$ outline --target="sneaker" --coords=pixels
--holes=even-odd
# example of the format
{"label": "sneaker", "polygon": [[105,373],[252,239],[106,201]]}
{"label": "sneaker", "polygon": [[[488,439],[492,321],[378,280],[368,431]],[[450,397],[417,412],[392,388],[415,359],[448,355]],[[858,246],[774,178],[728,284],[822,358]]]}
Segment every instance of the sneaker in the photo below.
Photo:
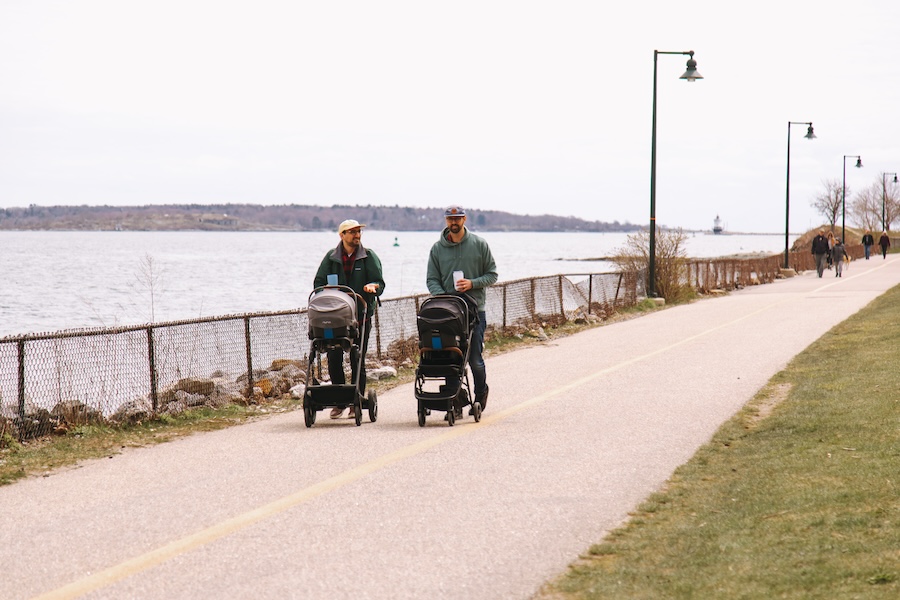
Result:
{"label": "sneaker", "polygon": [[341,418],[344,409],[342,408],[336,407],[334,408],[333,408],[330,414],[330,418],[333,419],[337,419]]}
{"label": "sneaker", "polygon": [[350,419],[355,419],[355,407],[351,406],[349,410],[348,417]]}

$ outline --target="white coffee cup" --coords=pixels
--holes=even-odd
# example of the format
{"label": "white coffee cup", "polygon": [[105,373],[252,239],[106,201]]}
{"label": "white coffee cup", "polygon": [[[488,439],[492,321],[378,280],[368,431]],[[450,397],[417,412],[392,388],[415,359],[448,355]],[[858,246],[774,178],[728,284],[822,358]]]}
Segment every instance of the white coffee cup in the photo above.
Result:
{"label": "white coffee cup", "polygon": [[454,271],[453,274],[454,287],[458,289],[458,282],[465,277],[463,271]]}

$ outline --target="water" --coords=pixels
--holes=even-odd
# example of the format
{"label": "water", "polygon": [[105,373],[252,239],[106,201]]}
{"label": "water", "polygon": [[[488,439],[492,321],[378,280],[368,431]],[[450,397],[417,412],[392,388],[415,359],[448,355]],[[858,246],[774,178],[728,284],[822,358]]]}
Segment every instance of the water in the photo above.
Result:
{"label": "water", "polygon": [[[253,312],[288,310],[305,307],[316,270],[324,254],[339,242],[336,232],[30,232],[0,231],[0,336],[81,328],[119,326]],[[614,265],[596,258],[609,256],[624,245],[627,233],[601,233],[486,232],[481,234],[491,245],[502,281],[546,275],[612,271]],[[425,271],[428,251],[437,238],[437,232],[393,232],[364,230],[363,243],[377,252],[383,263],[386,283],[385,298],[425,293]],[[687,239],[688,254],[694,257],[713,257],[756,252],[778,253],[784,249],[783,235],[708,235],[699,233]],[[153,293],[148,284],[154,279]]]}

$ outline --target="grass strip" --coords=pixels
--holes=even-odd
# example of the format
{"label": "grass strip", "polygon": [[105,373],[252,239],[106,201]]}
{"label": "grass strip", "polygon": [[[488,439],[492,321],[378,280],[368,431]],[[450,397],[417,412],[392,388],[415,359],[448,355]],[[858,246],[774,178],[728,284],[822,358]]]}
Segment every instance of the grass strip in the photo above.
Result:
{"label": "grass strip", "polygon": [[678,468],[663,489],[642,503],[626,523],[593,547],[562,575],[545,586],[537,599],[633,598],[826,599],[846,598],[877,599],[900,597],[900,373],[895,356],[900,330],[900,287],[896,287],[823,336],[790,363],[685,464]]}

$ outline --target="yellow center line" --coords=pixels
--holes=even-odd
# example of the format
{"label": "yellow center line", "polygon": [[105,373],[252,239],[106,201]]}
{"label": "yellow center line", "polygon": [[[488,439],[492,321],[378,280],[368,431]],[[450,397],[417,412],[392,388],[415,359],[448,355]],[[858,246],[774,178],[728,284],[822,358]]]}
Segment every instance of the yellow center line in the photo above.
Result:
{"label": "yellow center line", "polygon": [[[519,412],[589,383],[607,374],[667,352],[700,338],[797,299],[792,295],[737,318],[684,338],[667,346],[624,360],[492,414],[482,418],[480,422],[464,427],[447,428],[445,432],[401,448],[269,503],[216,524],[36,597],[37,600],[54,600],[71,599],[110,585],[180,555],[234,533],[257,522],[293,508],[307,501],[342,487],[389,466],[455,439],[470,434]],[[826,289],[840,282],[822,285],[816,291]],[[854,276],[862,276],[872,271]]]}

